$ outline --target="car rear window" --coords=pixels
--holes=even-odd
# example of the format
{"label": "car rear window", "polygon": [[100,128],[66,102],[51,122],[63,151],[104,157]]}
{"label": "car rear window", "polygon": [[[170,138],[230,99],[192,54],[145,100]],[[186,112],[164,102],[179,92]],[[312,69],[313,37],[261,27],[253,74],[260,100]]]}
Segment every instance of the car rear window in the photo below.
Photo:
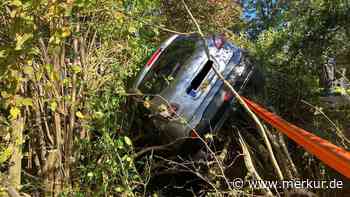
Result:
{"label": "car rear window", "polygon": [[141,92],[151,94],[159,94],[163,90],[168,87],[175,78],[179,72],[179,71],[187,59],[192,56],[194,51],[195,51],[196,45],[198,38],[194,36],[180,36],[174,40],[165,50],[160,56],[151,69],[147,74],[143,81],[140,85]]}

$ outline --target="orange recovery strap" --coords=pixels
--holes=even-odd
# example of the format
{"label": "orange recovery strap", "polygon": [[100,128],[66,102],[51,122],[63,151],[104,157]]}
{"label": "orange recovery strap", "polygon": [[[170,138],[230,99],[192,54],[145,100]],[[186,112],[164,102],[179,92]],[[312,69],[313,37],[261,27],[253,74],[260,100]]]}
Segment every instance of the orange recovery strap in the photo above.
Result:
{"label": "orange recovery strap", "polygon": [[334,169],[348,178],[350,178],[350,152],[347,151],[335,145],[330,142],[315,135],[288,122],[280,117],[268,111],[257,104],[253,102],[246,98],[242,97],[250,109],[255,113],[261,118],[286,135],[293,140],[299,145],[303,147],[305,150],[314,155],[330,167]]}

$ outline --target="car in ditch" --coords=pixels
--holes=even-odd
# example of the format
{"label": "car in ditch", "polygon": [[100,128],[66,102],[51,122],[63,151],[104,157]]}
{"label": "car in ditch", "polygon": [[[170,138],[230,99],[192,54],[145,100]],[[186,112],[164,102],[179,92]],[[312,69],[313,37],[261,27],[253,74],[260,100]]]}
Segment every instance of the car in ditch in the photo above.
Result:
{"label": "car in ditch", "polygon": [[131,91],[140,95],[146,96],[150,99],[145,102],[149,112],[149,118],[157,130],[157,136],[163,144],[171,143],[177,140],[198,138],[198,135],[203,136],[208,133],[215,132],[221,127],[229,115],[231,106],[236,102],[233,95],[216,74],[212,67],[215,66],[223,76],[237,91],[242,92],[254,73],[256,69],[250,61],[246,52],[233,44],[220,35],[214,35],[203,38],[195,34],[187,35],[180,35],[176,34],[167,39],[153,54],[139,73],[132,86]]}

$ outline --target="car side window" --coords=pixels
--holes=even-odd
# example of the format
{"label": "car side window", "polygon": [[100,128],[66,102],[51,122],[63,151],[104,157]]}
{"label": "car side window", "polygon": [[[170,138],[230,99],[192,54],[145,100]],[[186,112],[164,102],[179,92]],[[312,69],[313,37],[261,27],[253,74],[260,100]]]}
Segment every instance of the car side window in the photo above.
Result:
{"label": "car side window", "polygon": [[141,92],[149,94],[158,94],[172,83],[182,67],[186,60],[191,56],[192,56],[194,51],[195,51],[196,43],[198,39],[194,37],[179,37],[168,46],[155,63],[152,68],[147,74],[143,81],[140,85]]}

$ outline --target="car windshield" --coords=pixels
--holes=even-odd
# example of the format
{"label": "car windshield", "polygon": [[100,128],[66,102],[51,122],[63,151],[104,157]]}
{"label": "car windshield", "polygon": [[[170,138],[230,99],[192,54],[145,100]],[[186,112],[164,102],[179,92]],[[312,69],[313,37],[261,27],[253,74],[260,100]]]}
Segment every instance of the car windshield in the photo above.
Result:
{"label": "car windshield", "polygon": [[185,36],[180,36],[170,44],[160,56],[153,66],[151,70],[147,74],[143,81],[140,85],[141,92],[149,94],[159,94],[163,90],[170,85],[170,83],[174,80],[178,73],[180,69],[188,58],[193,55],[196,47],[196,43],[198,40],[198,38],[194,36],[190,36],[184,37]]}

